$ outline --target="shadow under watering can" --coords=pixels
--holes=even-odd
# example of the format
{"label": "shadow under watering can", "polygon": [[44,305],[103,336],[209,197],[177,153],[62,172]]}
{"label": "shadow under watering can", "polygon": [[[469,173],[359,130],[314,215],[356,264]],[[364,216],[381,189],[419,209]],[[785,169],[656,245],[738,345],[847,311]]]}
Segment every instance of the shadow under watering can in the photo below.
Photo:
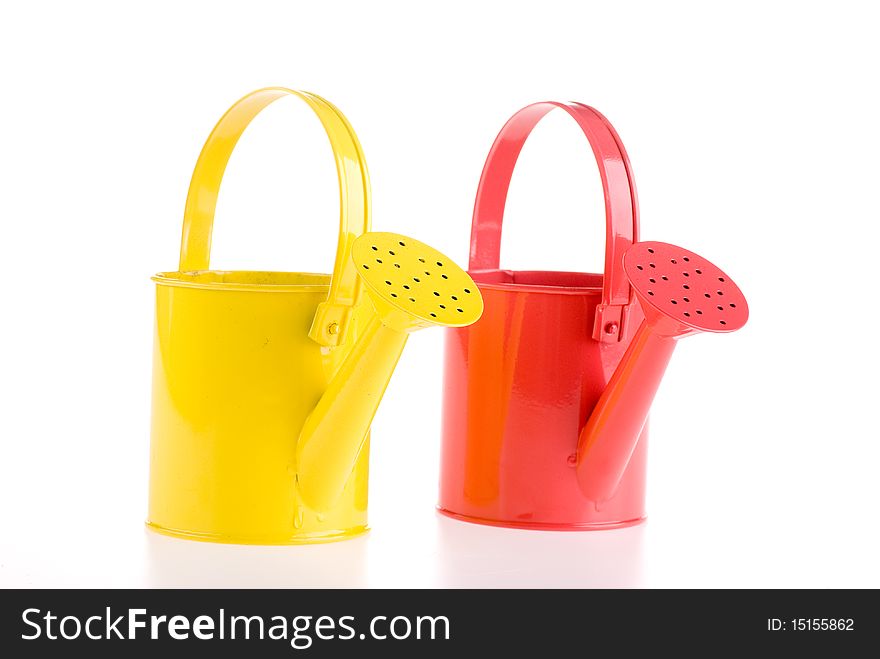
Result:
{"label": "shadow under watering can", "polygon": [[[286,544],[330,541],[358,535],[367,529],[369,427],[410,332],[433,325],[462,326],[474,322],[482,312],[481,294],[469,276],[445,256],[412,238],[390,233],[369,233],[370,191],[365,159],[353,129],[339,110],[315,94],[270,87],[247,95],[230,108],[211,133],[198,159],[186,203],[179,270],[157,275],[148,527],[159,532],[189,539],[251,544]],[[270,103],[288,94],[304,100],[319,117],[333,147],[342,200],[338,248],[333,275],[209,270],[210,244],[219,185],[232,150],[249,122]]]}
{"label": "shadow under watering can", "polygon": [[[455,518],[483,524],[549,530],[590,530],[628,526],[644,520],[648,412],[677,339],[699,331],[728,332],[740,328],[749,317],[745,299],[727,275],[691,252],[663,243],[638,243],[638,203],[631,166],[619,136],[606,118],[594,109],[582,104],[546,102],[530,105],[516,113],[501,130],[490,151],[481,176],[473,215],[469,271],[483,294],[485,310],[478,324],[448,332],[446,344],[440,512]],[[605,274],[505,270],[500,267],[501,232],[508,187],[520,151],[536,123],[555,107],[567,111],[585,133],[600,169],[606,208]]]}

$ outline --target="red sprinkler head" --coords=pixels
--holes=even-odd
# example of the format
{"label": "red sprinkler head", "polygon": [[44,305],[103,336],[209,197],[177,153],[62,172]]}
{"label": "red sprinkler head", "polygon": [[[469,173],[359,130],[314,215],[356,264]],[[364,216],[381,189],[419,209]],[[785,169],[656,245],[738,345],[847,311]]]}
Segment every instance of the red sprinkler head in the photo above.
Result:
{"label": "red sprinkler head", "polygon": [[709,332],[732,332],[742,327],[748,319],[748,305],[742,293],[730,277],[709,261],[687,250],[663,242],[644,242],[633,245],[623,256],[624,270],[640,302],[648,324],[653,326],[653,330],[667,336],[681,336],[702,331]]}
{"label": "red sprinkler head", "polygon": [[623,256],[624,269],[644,312],[645,318],[580,435],[578,446],[578,480],[584,494],[597,503],[610,499],[614,494],[635,447],[649,413],[650,407],[678,338],[701,332],[732,332],[742,327],[748,319],[748,305],[741,291],[727,274],[705,259],[687,250],[663,242],[641,242],[633,245]]}

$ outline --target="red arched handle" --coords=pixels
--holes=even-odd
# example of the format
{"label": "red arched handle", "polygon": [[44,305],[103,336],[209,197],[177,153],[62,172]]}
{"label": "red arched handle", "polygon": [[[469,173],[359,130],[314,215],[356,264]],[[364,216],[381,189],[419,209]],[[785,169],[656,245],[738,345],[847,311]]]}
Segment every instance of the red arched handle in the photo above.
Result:
{"label": "red arched handle", "polygon": [[485,163],[478,188],[472,222],[469,269],[473,271],[499,269],[503,217],[511,176],[524,143],[537,123],[554,108],[561,108],[574,118],[588,139],[600,170],[606,209],[606,246],[602,301],[598,307],[593,329],[593,338],[602,341],[619,341],[624,335],[624,322],[628,305],[634,301],[622,265],[623,254],[638,238],[638,203],[630,162],[619,136],[605,117],[594,108],[578,103],[540,102],[525,107],[512,116],[498,134]]}

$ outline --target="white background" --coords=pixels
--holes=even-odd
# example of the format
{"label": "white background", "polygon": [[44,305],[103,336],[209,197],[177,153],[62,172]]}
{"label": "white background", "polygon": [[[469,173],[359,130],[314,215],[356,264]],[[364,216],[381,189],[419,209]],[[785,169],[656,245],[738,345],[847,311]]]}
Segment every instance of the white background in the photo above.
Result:
{"label": "white background", "polygon": [[[447,3],[143,3],[5,3],[0,11],[0,253],[3,271],[0,325],[0,586],[705,586],[880,587],[877,309],[878,209],[878,43],[869,3],[621,3]],[[623,531],[565,534],[500,530],[443,520],[434,513],[439,449],[442,331],[426,331],[412,337],[374,425],[369,535],[350,542],[319,546],[259,548],[190,543],[145,532],[154,271],[175,269],[186,185],[202,143],[218,117],[242,94],[267,84],[312,90],[334,101],[350,118],[364,146],[373,181],[373,228],[412,234],[465,263],[474,190],[488,148],[503,122],[522,105],[539,100],[579,100],[599,108],[617,126],[632,159],[640,194],[643,237],[677,243],[703,254],[731,273],[750,299],[751,322],[738,334],[689,338],[679,346],[653,408],[647,525]],[[319,124],[303,105],[285,98],[257,118],[230,162],[219,205],[213,263],[215,267],[327,271],[334,255],[337,192],[333,163]],[[601,270],[603,212],[598,176],[586,142],[570,118],[552,114],[525,147],[511,190],[502,258],[506,267]]]}

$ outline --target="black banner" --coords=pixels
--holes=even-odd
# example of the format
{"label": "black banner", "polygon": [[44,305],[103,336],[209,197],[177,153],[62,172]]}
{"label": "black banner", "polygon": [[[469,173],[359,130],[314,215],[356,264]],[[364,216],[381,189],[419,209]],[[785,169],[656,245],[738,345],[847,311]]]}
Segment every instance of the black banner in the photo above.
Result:
{"label": "black banner", "polygon": [[631,657],[639,647],[711,656],[720,650],[801,650],[845,652],[877,642],[879,610],[876,591],[682,591],[412,590],[151,590],[35,590],[31,591],[0,591],[0,647],[8,657],[64,656],[67,651],[93,657],[116,657],[135,646],[162,652],[162,657],[191,656],[194,651],[215,651],[222,645],[259,657],[331,656],[362,651],[388,656],[447,656],[454,651],[486,649],[521,656],[553,650],[574,650],[585,655],[601,650]]}

